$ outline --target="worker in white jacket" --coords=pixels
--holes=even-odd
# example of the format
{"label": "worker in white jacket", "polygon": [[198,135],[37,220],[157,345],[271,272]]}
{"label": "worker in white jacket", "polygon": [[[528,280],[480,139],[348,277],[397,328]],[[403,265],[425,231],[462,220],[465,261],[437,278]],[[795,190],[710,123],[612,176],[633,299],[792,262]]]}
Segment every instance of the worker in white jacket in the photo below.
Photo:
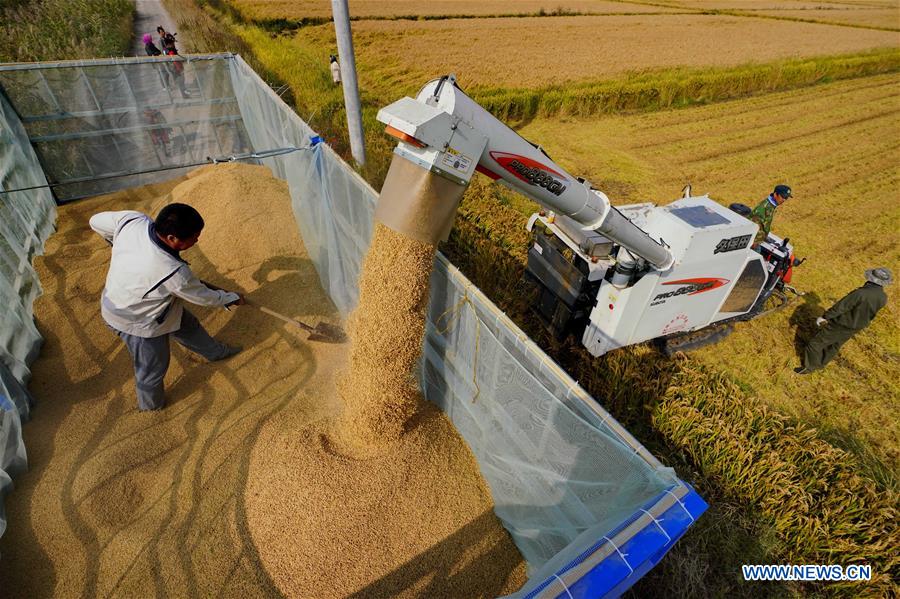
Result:
{"label": "worker in white jacket", "polygon": [[341,84],[341,71],[337,56],[331,54],[330,59],[330,69],[332,76],[334,85],[337,85]]}
{"label": "worker in white jacket", "polygon": [[101,316],[125,343],[133,358],[139,410],[154,410],[164,408],[165,402],[163,382],[170,360],[169,335],[181,344],[211,361],[224,359],[241,351],[241,347],[230,347],[213,339],[194,316],[183,307],[183,301],[205,306],[227,306],[244,304],[241,294],[209,288],[196,277],[180,253],[196,244],[204,224],[202,217],[192,206],[174,203],[163,208],[155,220],[137,211],[101,212],[90,219],[90,227],[112,245],[111,261],[101,300]]}

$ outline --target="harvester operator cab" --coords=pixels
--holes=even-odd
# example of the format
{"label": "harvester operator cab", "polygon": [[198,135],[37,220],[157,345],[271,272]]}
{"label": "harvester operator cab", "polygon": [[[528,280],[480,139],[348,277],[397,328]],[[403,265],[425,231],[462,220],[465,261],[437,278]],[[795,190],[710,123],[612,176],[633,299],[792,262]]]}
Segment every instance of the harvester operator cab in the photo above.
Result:
{"label": "harvester operator cab", "polygon": [[[763,256],[767,272],[767,281],[754,307],[747,316],[754,317],[765,311],[765,306],[773,295],[778,299],[776,303],[779,307],[788,301],[783,291],[788,290],[798,295],[800,293],[790,286],[794,266],[799,266],[805,259],[797,259],[788,238],[783,239],[770,232],[764,241],[750,247]],[[750,220],[752,211],[750,207],[741,203],[731,203],[728,209]]]}

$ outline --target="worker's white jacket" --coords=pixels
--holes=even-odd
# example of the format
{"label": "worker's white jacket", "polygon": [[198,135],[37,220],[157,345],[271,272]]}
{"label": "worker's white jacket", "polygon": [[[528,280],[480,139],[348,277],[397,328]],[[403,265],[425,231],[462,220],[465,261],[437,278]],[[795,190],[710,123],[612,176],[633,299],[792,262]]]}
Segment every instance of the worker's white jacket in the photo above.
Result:
{"label": "worker's white jacket", "polygon": [[210,289],[195,276],[186,262],[162,249],[153,239],[152,218],[135,210],[97,213],[90,220],[90,227],[112,244],[112,257],[101,301],[101,313],[105,321],[116,330],[143,338],[156,337],[179,329],[183,311],[182,300],[205,306],[224,306],[239,299],[236,293]]}

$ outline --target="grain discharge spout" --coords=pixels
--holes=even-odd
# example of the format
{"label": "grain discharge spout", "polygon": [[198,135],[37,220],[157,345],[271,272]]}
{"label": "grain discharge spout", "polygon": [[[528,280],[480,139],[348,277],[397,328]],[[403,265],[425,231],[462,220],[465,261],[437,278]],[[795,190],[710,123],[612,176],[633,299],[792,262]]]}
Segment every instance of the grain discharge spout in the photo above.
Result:
{"label": "grain discharge spout", "polygon": [[387,125],[387,132],[400,139],[376,211],[376,219],[394,230],[427,243],[436,243],[448,237],[459,201],[475,170],[534,200],[546,208],[572,220],[584,229],[597,231],[661,271],[669,269],[675,260],[667,246],[655,240],[611,206],[607,197],[584,180],[572,176],[548,157],[539,146],[530,143],[490,114],[457,87],[455,78],[451,75],[430,82],[422,88],[416,99],[405,97],[379,111],[377,119]]}

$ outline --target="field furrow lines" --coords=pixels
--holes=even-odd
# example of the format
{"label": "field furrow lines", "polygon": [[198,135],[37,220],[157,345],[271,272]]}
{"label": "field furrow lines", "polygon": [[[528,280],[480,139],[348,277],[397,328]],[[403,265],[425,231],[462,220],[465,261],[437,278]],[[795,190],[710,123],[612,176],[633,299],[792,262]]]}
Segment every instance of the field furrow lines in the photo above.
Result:
{"label": "field furrow lines", "polygon": [[[858,118],[835,122],[831,122],[825,127],[815,127],[805,131],[786,133],[771,136],[768,141],[760,141],[743,145],[734,145],[735,139],[729,139],[730,143],[728,147],[720,147],[716,150],[706,154],[692,156],[685,161],[690,164],[719,161],[734,155],[760,151],[766,151],[790,144],[792,148],[796,151],[795,147],[792,142],[804,141],[804,145],[811,147],[818,146],[821,141],[820,137],[829,132],[833,131],[852,136],[852,132],[848,132],[847,128],[889,119],[900,114],[900,108],[884,112],[873,114]],[[773,132],[780,127],[774,126],[769,129]]]}
{"label": "field furrow lines", "polygon": [[[773,94],[751,99],[729,101],[696,109],[700,113],[698,121],[685,122],[675,110],[649,115],[646,124],[635,125],[632,149],[642,150],[694,140],[698,135],[711,129],[716,130],[718,121],[728,122],[730,132],[756,130],[763,124],[772,122],[775,117],[783,121],[795,120],[799,116],[807,117],[811,114],[821,119],[822,110],[829,110],[834,113],[847,115],[847,111],[863,112],[887,99],[899,101],[897,76],[891,75],[877,82],[858,86],[848,92],[832,86],[810,90]],[[860,83],[868,79],[859,79]]]}

